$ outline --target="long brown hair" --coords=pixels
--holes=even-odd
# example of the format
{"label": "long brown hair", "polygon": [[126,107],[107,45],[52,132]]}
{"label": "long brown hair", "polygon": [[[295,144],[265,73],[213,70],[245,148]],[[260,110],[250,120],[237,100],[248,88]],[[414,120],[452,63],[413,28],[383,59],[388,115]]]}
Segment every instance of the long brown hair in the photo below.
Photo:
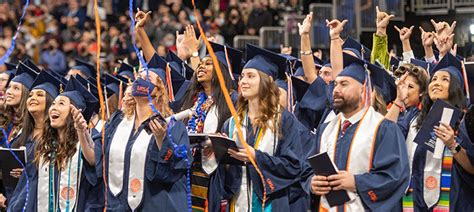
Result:
{"label": "long brown hair", "polygon": [[[35,125],[35,121],[31,114],[28,112],[26,112],[23,120],[22,127],[22,133],[18,136],[18,141],[13,144],[13,148],[17,148],[25,145],[25,142],[33,136],[33,132]],[[45,100],[46,98],[45,105],[45,111],[43,112],[44,116],[43,120],[45,125],[44,124],[43,130],[47,129],[47,127],[50,127],[49,114],[48,116],[49,111],[48,111],[51,105],[54,100],[46,91],[45,94]]]}
{"label": "long brown hair", "polygon": [[[21,98],[18,106],[9,106],[4,103],[4,104],[0,111],[0,126],[5,129],[7,129],[9,124],[13,124],[13,129],[12,127],[13,132],[11,133],[12,137],[12,138],[16,136],[22,128],[24,116],[24,114],[28,113],[26,107],[26,102],[28,98],[29,94],[29,89],[27,89],[22,83],[21,86]],[[0,137],[4,138],[3,137],[3,135],[0,135]]]}
{"label": "long brown hair", "polygon": [[157,92],[153,92],[152,99],[153,99],[153,103],[162,114],[165,118],[173,114],[173,112],[169,105],[169,97],[166,89],[163,82],[162,82],[161,78],[157,77],[156,79],[158,79],[154,83],[155,86],[157,90]]}
{"label": "long brown hair", "polygon": [[43,164],[47,162],[52,163],[61,171],[64,170],[68,160],[73,157],[77,150],[77,146],[78,138],[71,114],[70,112],[66,121],[65,132],[64,141],[59,141],[60,136],[58,130],[51,127],[48,123],[48,127],[44,129],[43,135],[38,144],[36,148],[35,155],[35,161],[36,165],[40,165],[41,158],[43,158]]}
{"label": "long brown hair", "polygon": [[[275,132],[278,128],[279,123],[278,122],[272,125],[267,124],[271,120],[279,119],[278,117],[282,111],[281,107],[279,105],[279,90],[273,79],[269,76],[259,71],[258,72],[260,77],[259,90],[259,115],[255,117],[253,125],[257,126],[259,128],[268,128]],[[240,93],[239,95],[237,105],[237,113],[240,120],[244,120],[247,112],[248,106],[248,100],[244,98]]]}

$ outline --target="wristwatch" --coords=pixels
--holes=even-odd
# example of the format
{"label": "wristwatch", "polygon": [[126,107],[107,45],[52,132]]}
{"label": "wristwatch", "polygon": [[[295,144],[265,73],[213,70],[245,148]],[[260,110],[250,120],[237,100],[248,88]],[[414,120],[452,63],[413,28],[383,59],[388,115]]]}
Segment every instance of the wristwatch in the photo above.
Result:
{"label": "wristwatch", "polygon": [[198,57],[199,56],[199,52],[197,51],[196,51],[192,53],[192,57]]}
{"label": "wristwatch", "polygon": [[457,143],[454,144],[454,145],[449,148],[450,152],[453,154],[455,154],[461,151],[461,145],[460,145]]}
{"label": "wristwatch", "polygon": [[311,55],[312,53],[312,51],[310,50],[308,51],[300,51],[300,54],[303,55]]}

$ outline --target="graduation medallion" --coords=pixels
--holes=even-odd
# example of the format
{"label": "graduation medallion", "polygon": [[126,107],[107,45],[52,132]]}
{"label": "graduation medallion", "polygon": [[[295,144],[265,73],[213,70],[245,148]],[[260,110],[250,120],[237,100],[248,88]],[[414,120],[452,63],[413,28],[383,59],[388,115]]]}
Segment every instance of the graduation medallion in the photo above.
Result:
{"label": "graduation medallion", "polygon": [[133,179],[130,183],[130,187],[132,192],[136,193],[140,190],[141,186],[141,183],[139,179],[137,178]]}
{"label": "graduation medallion", "polygon": [[436,188],[437,188],[437,179],[433,176],[428,176],[425,181],[425,186],[428,190],[432,190]]}
{"label": "graduation medallion", "polygon": [[71,187],[63,187],[61,190],[61,198],[65,200],[70,199],[74,199],[75,194],[75,190]]}

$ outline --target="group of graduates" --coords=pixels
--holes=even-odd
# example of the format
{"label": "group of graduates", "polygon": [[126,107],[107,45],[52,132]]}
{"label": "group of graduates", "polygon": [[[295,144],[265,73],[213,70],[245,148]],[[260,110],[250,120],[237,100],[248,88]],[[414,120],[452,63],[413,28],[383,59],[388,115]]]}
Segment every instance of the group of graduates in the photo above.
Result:
{"label": "group of graduates", "polygon": [[[179,51],[188,58],[181,58],[170,51],[165,59],[157,55],[144,29],[150,13],[137,11],[135,34],[146,62],[139,71],[125,63],[113,74],[96,75],[96,68],[87,61],[78,60],[65,77],[48,70],[42,70],[29,60],[15,65],[8,64],[8,71],[0,73],[6,80],[0,123],[7,133],[2,137],[8,147],[26,147],[27,159],[24,169],[13,169],[10,174],[19,179],[17,187],[4,187],[8,211],[103,211],[156,211],[344,211],[474,211],[474,160],[473,113],[466,96],[467,77],[474,73],[463,74],[463,64],[458,56],[452,54],[454,24],[433,21],[435,32],[422,32],[426,56],[421,60],[415,59],[409,41],[412,27],[399,29],[404,51],[402,59],[389,56],[386,31],[391,16],[377,9],[377,26],[372,51],[351,38],[342,41],[340,35],[347,20],[327,21],[331,37],[330,60],[325,62],[313,56],[309,34],[313,15],[309,13],[299,27],[301,37],[300,58],[279,54],[247,44],[245,61],[240,50],[210,42],[214,53],[199,58],[200,42],[192,26],[188,26],[181,38],[185,44]],[[441,100],[463,111],[465,115],[454,126],[444,123],[437,124],[432,132],[446,146],[440,159],[414,140],[436,100]],[[190,142],[192,134],[216,134],[233,139],[239,148],[223,152],[240,163],[218,161],[210,140]],[[327,152],[339,174],[327,176],[314,173],[307,157]],[[351,200],[341,205],[330,207],[325,195],[336,190],[346,190]],[[100,107],[100,98],[105,98],[104,107]],[[433,51],[433,41],[440,53]],[[230,112],[233,106],[236,116]]]}

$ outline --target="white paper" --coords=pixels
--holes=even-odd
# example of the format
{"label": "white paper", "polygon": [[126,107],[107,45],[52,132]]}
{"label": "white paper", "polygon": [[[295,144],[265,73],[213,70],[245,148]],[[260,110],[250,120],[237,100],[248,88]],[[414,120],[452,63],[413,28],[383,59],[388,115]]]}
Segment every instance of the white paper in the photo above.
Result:
{"label": "white paper", "polygon": [[[434,152],[433,158],[440,159],[442,158],[445,145],[444,145],[443,141],[439,138],[437,138]],[[449,124],[451,121],[451,120],[454,110],[449,108],[444,108],[443,111],[441,118],[440,123],[443,123],[449,125]]]}

